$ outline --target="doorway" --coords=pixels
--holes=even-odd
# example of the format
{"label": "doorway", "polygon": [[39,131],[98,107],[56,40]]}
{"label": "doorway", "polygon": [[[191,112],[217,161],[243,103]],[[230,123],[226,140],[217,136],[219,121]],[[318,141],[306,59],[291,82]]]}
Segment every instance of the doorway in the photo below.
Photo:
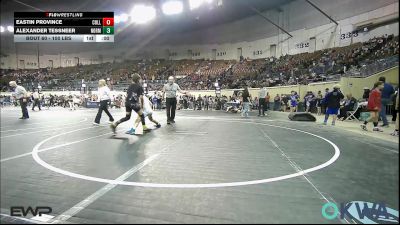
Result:
{"label": "doorway", "polygon": [[276,57],[276,45],[274,44],[272,45],[270,45],[270,56],[272,57]]}
{"label": "doorway", "polygon": [[310,53],[315,51],[316,49],[316,39],[315,37],[311,37],[309,41],[309,51]]}
{"label": "doorway", "polygon": [[216,49],[212,49],[212,54],[211,58],[212,60],[216,60],[217,50]]}
{"label": "doorway", "polygon": [[240,59],[242,56],[242,48],[237,48],[237,60],[240,61]]}

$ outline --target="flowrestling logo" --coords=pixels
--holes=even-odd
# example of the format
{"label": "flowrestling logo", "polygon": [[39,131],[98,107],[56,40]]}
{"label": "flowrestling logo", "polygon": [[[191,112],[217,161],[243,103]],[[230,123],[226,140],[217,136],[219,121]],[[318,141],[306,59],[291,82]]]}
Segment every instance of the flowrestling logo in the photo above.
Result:
{"label": "flowrestling logo", "polygon": [[337,218],[344,219],[344,218],[351,219],[358,223],[367,224],[382,224],[380,223],[389,224],[399,224],[399,213],[398,211],[388,207],[386,207],[385,203],[375,203],[360,201],[353,201],[346,203],[341,203],[339,208],[335,203],[329,202],[323,205],[321,212],[323,217],[329,220],[332,220]]}

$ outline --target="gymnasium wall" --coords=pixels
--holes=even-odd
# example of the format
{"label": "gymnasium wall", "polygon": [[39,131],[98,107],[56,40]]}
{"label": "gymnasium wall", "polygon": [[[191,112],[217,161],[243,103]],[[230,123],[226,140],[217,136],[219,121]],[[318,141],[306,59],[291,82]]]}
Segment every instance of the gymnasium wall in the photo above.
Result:
{"label": "gymnasium wall", "polygon": [[[319,90],[323,93],[326,88],[332,89],[333,86],[338,83],[341,85],[341,89],[344,94],[351,93],[356,99],[360,99],[363,94],[363,88],[366,87],[372,88],[374,83],[382,76],[386,77],[386,82],[390,83],[395,86],[399,86],[399,68],[395,67],[390,69],[365,78],[352,78],[342,77],[340,81],[334,82],[328,82],[314,83],[307,85],[296,85],[275,87],[271,87],[267,88],[267,89],[270,94],[271,98],[275,97],[278,94],[289,94],[293,91],[299,92],[301,100],[303,98],[307,91],[311,91],[316,94]],[[201,96],[208,95],[215,96],[215,90],[208,90],[206,91],[190,91],[190,93],[196,96],[201,95]],[[231,96],[234,92],[234,90],[230,89],[221,90],[221,94],[227,96]],[[258,96],[259,89],[255,89],[249,88],[250,95],[254,97]]]}
{"label": "gymnasium wall", "polygon": [[399,67],[396,67],[389,70],[381,72],[369,77],[365,78],[349,78],[345,77],[341,79],[340,84],[344,93],[351,93],[357,98],[361,98],[363,94],[363,88],[366,87],[372,88],[374,83],[378,80],[380,76],[386,77],[386,82],[398,87],[399,83]]}

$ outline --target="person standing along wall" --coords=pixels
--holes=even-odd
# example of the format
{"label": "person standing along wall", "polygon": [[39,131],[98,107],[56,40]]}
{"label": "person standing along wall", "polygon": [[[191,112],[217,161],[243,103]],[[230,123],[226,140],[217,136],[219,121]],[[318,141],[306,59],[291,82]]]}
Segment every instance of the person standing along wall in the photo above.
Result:
{"label": "person standing along wall", "polygon": [[265,102],[265,111],[271,110],[270,109],[270,96],[268,92],[266,93]]}
{"label": "person standing along wall", "polygon": [[335,86],[334,84],[333,90],[326,95],[325,100],[325,101],[327,108],[325,115],[325,118],[323,124],[326,125],[330,115],[334,116],[333,117],[332,122],[332,126],[335,126],[335,124],[339,110],[340,106],[340,102],[343,98],[344,100],[344,96],[340,90],[340,86],[341,85],[337,84]]}
{"label": "person standing along wall", "polygon": [[297,112],[299,97],[297,93],[298,92],[292,91],[290,97],[290,111],[291,113],[296,112]]}
{"label": "person standing along wall", "polygon": [[258,95],[258,99],[259,103],[258,106],[259,112],[258,116],[265,116],[265,105],[266,89],[264,88],[260,88]]}
{"label": "person standing along wall", "polygon": [[395,129],[393,133],[390,134],[393,136],[399,136],[399,88],[397,91],[395,103],[396,116],[395,125]]}
{"label": "person standing along wall", "polygon": [[73,93],[69,93],[68,100],[68,102],[70,110],[75,110],[74,97],[75,96],[71,94]]}
{"label": "person standing along wall", "polygon": [[388,127],[389,125],[386,114],[386,106],[391,102],[391,98],[392,96],[395,92],[393,86],[390,84],[385,82],[386,80],[386,78],[384,77],[380,77],[379,80],[380,81],[384,84],[384,86],[381,92],[381,109],[379,115],[379,116],[382,120],[383,124],[380,126],[384,127]]}
{"label": "person standing along wall", "polygon": [[177,101],[176,96],[176,92],[179,91],[179,92],[184,94],[188,94],[188,92],[182,91],[178,84],[175,83],[174,77],[170,76],[168,79],[168,83],[164,85],[163,90],[164,95],[163,96],[163,100],[165,96],[166,98],[166,104],[167,120],[167,124],[175,123],[175,117]]}
{"label": "person standing along wall", "polygon": [[158,101],[156,92],[155,92],[152,97],[152,101],[151,99],[153,106],[152,105],[153,110],[154,110],[158,109],[157,104]]}
{"label": "person standing along wall", "polygon": [[242,97],[243,106],[242,117],[248,118],[248,114],[250,107],[250,96],[247,85],[244,89],[244,90],[241,97]]}
{"label": "person standing along wall", "polygon": [[316,99],[317,115],[321,115],[322,109],[322,101],[323,97],[321,91],[318,91],[316,98]]}
{"label": "person standing along wall", "polygon": [[380,81],[379,81],[374,84],[374,87],[369,96],[367,108],[370,112],[370,116],[361,126],[362,129],[368,131],[367,126],[368,122],[373,122],[374,127],[372,131],[383,132],[383,130],[378,127],[379,116],[379,112],[384,109],[382,109],[381,96],[381,91],[384,87],[384,83]]}
{"label": "person standing along wall", "polygon": [[274,109],[272,110],[276,111],[279,111],[281,107],[281,99],[278,93],[274,98]]}
{"label": "person standing along wall", "polygon": [[325,102],[327,94],[329,93],[329,88],[326,88],[325,91],[325,93],[321,101],[321,110],[322,114],[325,114],[327,109],[327,105],[326,105],[327,103]]}
{"label": "person standing along wall", "polygon": [[27,92],[25,88],[19,85],[14,81],[10,81],[8,85],[15,89],[13,94],[15,97],[15,98],[19,100],[22,112],[22,117],[18,119],[28,119],[29,117],[29,116],[27,108],[28,101],[27,98]]}

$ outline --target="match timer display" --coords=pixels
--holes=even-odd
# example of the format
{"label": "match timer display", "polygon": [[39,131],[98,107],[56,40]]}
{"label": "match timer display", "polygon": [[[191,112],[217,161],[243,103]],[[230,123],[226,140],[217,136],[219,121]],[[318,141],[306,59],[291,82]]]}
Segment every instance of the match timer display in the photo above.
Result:
{"label": "match timer display", "polygon": [[14,42],[114,42],[114,12],[14,12]]}

